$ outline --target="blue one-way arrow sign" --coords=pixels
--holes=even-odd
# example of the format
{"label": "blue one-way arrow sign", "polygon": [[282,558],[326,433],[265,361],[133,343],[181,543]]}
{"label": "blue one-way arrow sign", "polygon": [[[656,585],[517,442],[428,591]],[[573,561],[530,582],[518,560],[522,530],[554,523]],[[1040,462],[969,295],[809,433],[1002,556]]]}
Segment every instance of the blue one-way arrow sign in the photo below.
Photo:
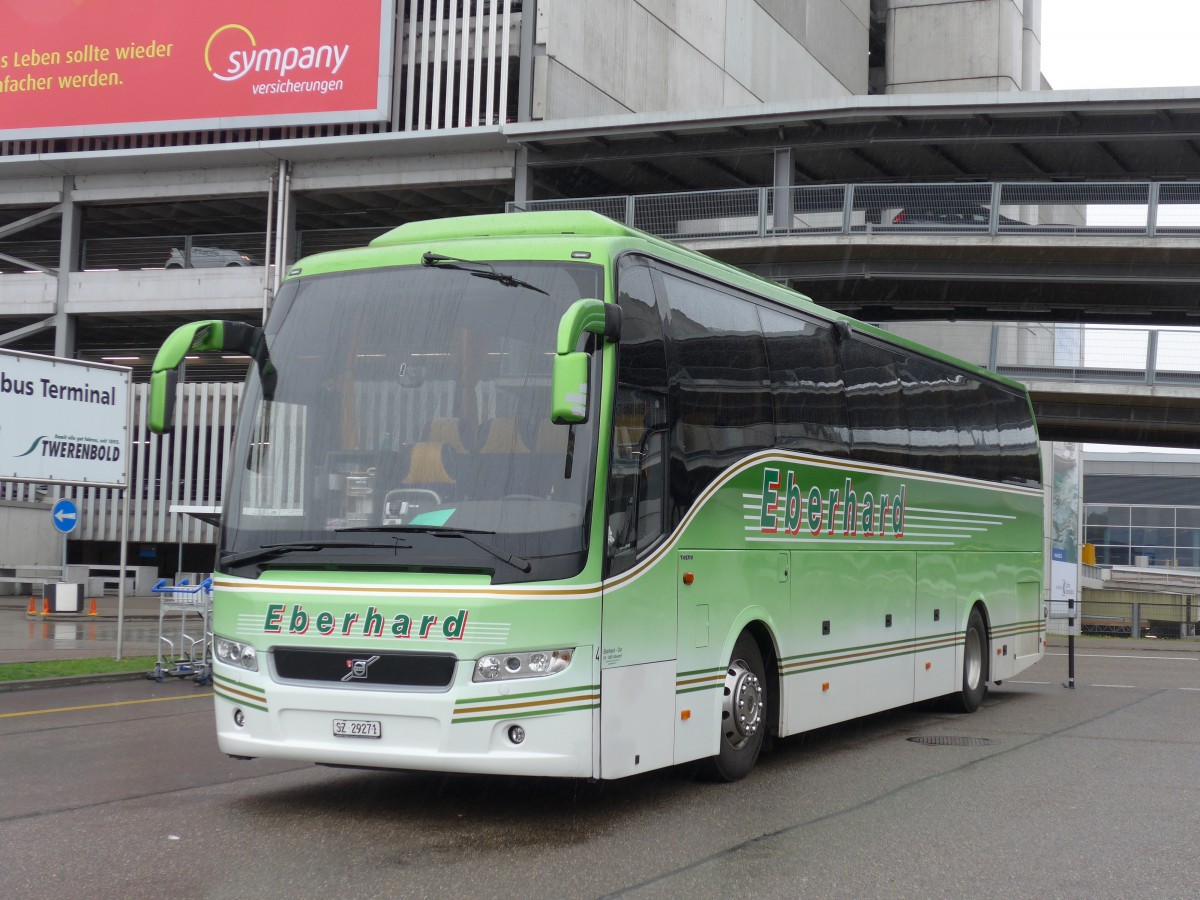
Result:
{"label": "blue one-way arrow sign", "polygon": [[52,523],[56,530],[64,534],[72,532],[78,524],[78,511],[74,502],[66,498],[61,498],[54,506],[52,510]]}

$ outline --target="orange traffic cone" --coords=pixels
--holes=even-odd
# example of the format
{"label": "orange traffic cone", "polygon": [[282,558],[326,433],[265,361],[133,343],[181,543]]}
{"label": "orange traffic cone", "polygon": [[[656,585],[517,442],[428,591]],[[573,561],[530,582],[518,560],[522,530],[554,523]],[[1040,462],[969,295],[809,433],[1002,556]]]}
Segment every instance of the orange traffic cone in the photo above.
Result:
{"label": "orange traffic cone", "polygon": [[37,614],[35,598],[31,594],[30,598],[27,613],[28,616],[34,616]]}
{"label": "orange traffic cone", "polygon": [[96,602],[95,598],[90,598],[90,605],[88,615],[91,616],[96,616],[98,615]]}
{"label": "orange traffic cone", "polygon": [[41,616],[50,616],[50,602],[48,598],[44,598]]}

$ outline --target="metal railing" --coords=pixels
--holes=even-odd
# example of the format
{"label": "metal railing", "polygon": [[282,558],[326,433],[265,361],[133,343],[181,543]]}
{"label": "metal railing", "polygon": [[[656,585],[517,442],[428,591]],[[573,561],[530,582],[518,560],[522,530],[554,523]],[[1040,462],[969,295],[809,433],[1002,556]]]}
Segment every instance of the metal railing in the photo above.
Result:
{"label": "metal railing", "polygon": [[1094,183],[982,182],[976,183],[888,184],[848,184],[747,188],[725,190],[540,200],[506,204],[507,211],[590,209],[649,232],[675,240],[817,234],[907,234],[930,233],[993,235],[1131,235],[1135,236],[1200,235],[1200,182],[1100,182]]}
{"label": "metal railing", "polygon": [[[81,267],[82,271],[138,270],[243,266],[262,266],[264,256],[265,231],[198,235],[162,235],[114,238],[94,238],[83,240],[81,248]],[[324,251],[364,246],[376,237],[388,231],[390,227],[354,227],[338,229],[317,229],[297,232],[288,256],[293,259]],[[55,240],[0,242],[0,252],[52,269],[59,263],[59,242]],[[0,272],[18,273],[26,268],[9,260],[0,259]]]}
{"label": "metal railing", "polygon": [[1059,381],[1139,385],[1200,385],[1200,328],[1146,328],[1049,323],[895,322],[882,325],[888,330],[1022,381]]}
{"label": "metal railing", "polygon": [[1188,598],[1180,598],[1180,602],[1139,602],[1084,600],[1080,606],[1080,634],[1121,637],[1152,637],[1160,639],[1192,639],[1197,637],[1197,627],[1200,622],[1200,608]]}
{"label": "metal railing", "polygon": [[[883,235],[928,234],[963,235],[1191,236],[1200,237],[1200,182],[1135,182],[1067,183],[994,182],[934,184],[840,184],[542,200],[505,204],[508,211],[589,209],[668,239],[755,238],[784,235]],[[262,263],[265,237],[263,231],[201,235],[152,235],[128,238],[90,238],[83,242],[81,257],[83,270],[160,268],[182,256],[191,266],[246,265],[222,253],[192,256],[190,248],[209,248],[247,256],[254,266]],[[362,245],[388,228],[354,228],[305,230],[296,233],[293,258],[320,251]],[[52,268],[58,265],[58,240],[41,241],[0,241],[0,252]],[[0,258],[0,272],[21,272],[19,265]]]}
{"label": "metal railing", "polygon": [[263,264],[265,231],[199,235],[174,235],[128,238],[94,238],[83,241],[81,258],[84,271],[156,268],[209,268],[259,266]]}

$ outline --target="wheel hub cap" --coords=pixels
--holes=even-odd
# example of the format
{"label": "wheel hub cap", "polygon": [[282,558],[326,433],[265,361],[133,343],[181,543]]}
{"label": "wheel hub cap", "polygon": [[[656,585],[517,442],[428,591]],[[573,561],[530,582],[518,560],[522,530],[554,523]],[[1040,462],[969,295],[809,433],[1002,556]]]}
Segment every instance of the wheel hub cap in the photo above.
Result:
{"label": "wheel hub cap", "polygon": [[759,678],[740,660],[735,660],[729,666],[725,681],[723,718],[726,737],[736,748],[754,735],[761,726],[763,709],[763,689]]}

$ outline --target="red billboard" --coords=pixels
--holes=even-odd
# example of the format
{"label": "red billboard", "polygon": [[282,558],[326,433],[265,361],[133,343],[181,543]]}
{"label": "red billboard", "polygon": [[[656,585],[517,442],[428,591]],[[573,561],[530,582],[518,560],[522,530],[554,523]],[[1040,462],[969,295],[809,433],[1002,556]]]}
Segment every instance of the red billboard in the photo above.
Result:
{"label": "red billboard", "polygon": [[11,138],[381,120],[386,118],[390,85],[392,0],[249,0],[0,0],[0,137]]}

